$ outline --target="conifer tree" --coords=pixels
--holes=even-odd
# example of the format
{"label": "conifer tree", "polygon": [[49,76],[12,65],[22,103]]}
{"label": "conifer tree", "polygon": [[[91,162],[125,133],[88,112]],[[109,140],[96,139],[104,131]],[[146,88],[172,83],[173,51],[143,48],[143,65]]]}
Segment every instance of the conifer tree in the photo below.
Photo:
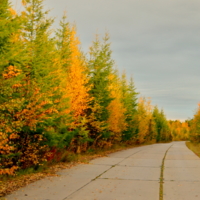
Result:
{"label": "conifer tree", "polygon": [[198,107],[196,112],[192,120],[191,127],[190,140],[193,142],[199,143],[200,141],[200,104],[198,104]]}
{"label": "conifer tree", "polygon": [[170,130],[168,122],[164,114],[163,110],[159,111],[158,107],[156,106],[155,106],[153,111],[153,115],[155,123],[157,136],[156,135],[156,140],[157,142],[164,141],[170,141],[172,139]]}
{"label": "conifer tree", "polygon": [[79,48],[81,43],[76,35],[76,30],[75,26],[71,26],[66,20],[66,15],[64,15],[60,23],[60,27],[57,31],[56,35],[57,41],[57,51],[59,59],[59,65],[61,65],[61,69],[62,73],[60,74],[61,78],[61,82],[60,86],[64,92],[64,98],[69,101],[64,103],[68,106],[65,110],[65,115],[66,113],[71,117],[67,124],[71,140],[70,147],[72,149],[76,149],[75,152],[80,152],[82,143],[86,143],[88,139],[88,132],[86,129],[86,122],[87,124],[86,115],[86,110],[88,109],[88,105],[90,101],[89,91],[90,87],[88,83],[89,79],[88,78],[88,70],[86,64],[85,59],[82,53]]}
{"label": "conifer tree", "polygon": [[52,125],[47,126],[48,121],[52,121],[52,117],[58,111],[55,107],[56,103],[54,103],[57,94],[56,86],[52,87],[52,83],[55,84],[53,73],[54,66],[52,64],[52,55],[54,43],[51,40],[47,32],[52,20],[46,20],[42,5],[42,0],[24,0],[25,10],[21,15],[22,23],[21,32],[19,37],[23,45],[23,53],[25,54],[20,70],[14,66],[9,66],[8,70],[3,74],[4,78],[9,76],[12,72],[12,77],[15,72],[19,78],[21,75],[21,82],[16,85],[16,83],[12,88],[18,91],[18,100],[11,104],[13,106],[12,111],[12,118],[11,127],[14,127],[15,133],[15,152],[18,156],[13,162],[17,163],[22,169],[34,165],[38,165],[41,161],[45,160],[45,146],[43,142],[43,133],[49,129]]}
{"label": "conifer tree", "polygon": [[27,58],[27,73],[29,77],[31,82],[35,82],[39,85],[41,90],[48,91],[49,87],[51,87],[50,77],[49,74],[53,71],[52,61],[54,58],[54,42],[50,36],[51,32],[50,28],[53,22],[53,19],[47,17],[48,11],[43,11],[43,0],[23,0],[25,10],[23,13],[24,17],[25,17],[23,29],[23,37],[27,55],[26,60]]}
{"label": "conifer tree", "polygon": [[151,102],[149,99],[148,101],[144,98],[140,98],[139,100],[137,112],[137,115],[138,131],[137,141],[140,143],[142,143],[146,141],[150,141],[155,138],[155,125],[153,120],[152,111],[152,107]]}
{"label": "conifer tree", "polygon": [[71,32],[72,32],[71,29],[69,22],[65,21],[67,20],[66,14],[64,14],[62,20],[60,22],[60,26],[56,33],[56,38],[57,44],[56,44],[59,58],[59,60],[61,63],[63,70],[63,72],[67,72],[68,69],[70,64],[70,59],[72,55],[71,54],[70,46]]}
{"label": "conifer tree", "polygon": [[69,99],[69,112],[72,117],[72,122],[70,126],[72,130],[74,130],[77,132],[75,136],[74,140],[77,144],[77,152],[81,152],[81,146],[82,144],[87,142],[88,138],[88,132],[86,124],[87,122],[86,115],[86,111],[88,108],[89,104],[91,100],[89,93],[91,87],[89,84],[89,78],[87,72],[86,64],[83,58],[83,56],[79,48],[80,42],[78,38],[77,36],[76,38],[76,32],[75,27],[73,27],[70,32],[70,40],[69,47],[70,49],[69,64],[67,72],[66,82],[67,92],[67,96]]}
{"label": "conifer tree", "polygon": [[12,8],[11,5],[8,0],[2,0],[0,6],[0,57],[0,72],[2,75],[3,70],[10,65],[15,66],[19,63],[21,62],[22,50],[21,51],[22,44],[20,44],[20,40],[19,39],[20,33],[21,19],[17,14]]}
{"label": "conifer tree", "polygon": [[123,131],[123,140],[127,141],[130,140],[130,141],[136,139],[137,137],[137,126],[138,126],[136,118],[137,110],[137,97],[138,93],[136,91],[132,77],[129,83],[128,83],[125,72],[124,74],[123,72],[121,79],[121,84],[122,98],[122,102],[126,111],[125,114],[125,121],[127,125],[127,129]]}
{"label": "conifer tree", "polygon": [[2,0],[0,4],[0,153],[1,151],[0,158],[0,174],[12,174],[18,167],[15,161],[17,160],[16,147],[15,141],[18,137],[18,129],[20,129],[20,123],[17,118],[16,113],[21,107],[23,103],[22,90],[22,81],[24,77],[21,72],[22,67],[23,49],[22,43],[20,39],[20,32],[22,19],[11,7],[11,5],[8,0]]}
{"label": "conifer tree", "polygon": [[112,99],[110,96],[109,85],[109,76],[113,70],[114,61],[111,56],[112,53],[110,49],[109,37],[107,33],[103,40],[102,45],[100,42],[98,36],[97,36],[90,49],[90,58],[88,62],[88,65],[90,73],[90,83],[92,87],[89,93],[93,99],[90,104],[90,109],[88,110],[88,114],[90,117],[89,127],[91,134],[91,136],[94,140],[94,144],[96,144],[97,140],[101,138],[105,139],[110,137],[110,133],[108,129],[108,125],[107,121],[110,114],[107,108],[110,103],[111,103]]}
{"label": "conifer tree", "polygon": [[110,95],[113,99],[109,105],[108,108],[110,115],[108,119],[109,130],[110,130],[112,134],[112,141],[110,142],[121,141],[122,139],[122,132],[126,130],[127,130],[127,125],[125,116],[126,110],[122,101],[122,93],[120,79],[117,73],[119,72],[115,71],[112,75],[111,73],[109,78],[110,82],[109,88],[110,92]]}

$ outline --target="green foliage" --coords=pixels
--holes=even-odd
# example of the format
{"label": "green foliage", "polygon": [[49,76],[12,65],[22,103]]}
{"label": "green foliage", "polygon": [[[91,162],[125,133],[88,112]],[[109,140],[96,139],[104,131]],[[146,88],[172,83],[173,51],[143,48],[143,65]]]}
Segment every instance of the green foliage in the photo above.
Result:
{"label": "green foliage", "polygon": [[153,111],[153,115],[156,126],[156,133],[157,131],[156,141],[158,142],[165,141],[163,142],[171,141],[172,139],[172,137],[169,125],[167,120],[162,109],[160,112],[156,105]]}
{"label": "green foliage", "polygon": [[54,20],[47,18],[48,11],[44,12],[43,9],[43,0],[25,0],[25,11],[23,15],[25,19],[23,25],[23,31],[22,29],[23,37],[25,42],[26,60],[27,69],[26,73],[30,80],[30,86],[29,90],[32,90],[31,86],[32,82],[37,83],[42,91],[48,91],[52,87],[52,83],[50,82],[54,77],[49,73],[53,71],[53,64],[52,60],[54,59],[54,43],[50,36],[50,32],[51,34],[50,28]]}
{"label": "green foliage", "polygon": [[197,110],[191,123],[191,127],[190,138],[191,141],[196,143],[200,143],[200,105],[199,103]]}
{"label": "green foliage", "polygon": [[[50,11],[44,11],[43,0],[25,0],[25,11],[23,15],[25,19],[23,25],[22,33],[25,41],[26,60],[27,70],[23,73],[26,73],[28,90],[26,99],[30,101],[30,98],[33,94],[33,92],[37,86],[40,92],[40,96],[39,103],[43,103],[43,107],[42,111],[45,113],[44,116],[43,121],[37,124],[37,130],[42,130],[40,134],[46,133],[45,137],[50,133],[52,133],[52,137],[48,136],[50,146],[53,144],[60,146],[64,146],[68,145],[69,141],[69,134],[66,130],[64,135],[62,125],[66,124],[69,119],[68,115],[62,111],[68,107],[67,99],[62,97],[64,92],[62,89],[61,84],[63,77],[61,71],[62,67],[59,61],[58,53],[56,49],[56,42],[51,36],[51,27],[54,20],[47,16]],[[58,141],[60,138],[60,144]]]}
{"label": "green foliage", "polygon": [[11,65],[20,67],[21,65],[23,54],[22,48],[22,44],[19,37],[22,20],[20,16],[19,17],[11,7],[11,5],[8,0],[2,0],[0,6],[0,73],[2,76],[2,72],[6,69],[5,68]]}
{"label": "green foliage", "polygon": [[17,164],[12,160],[20,155],[16,151],[16,146],[15,141],[18,136],[16,133],[22,126],[16,122],[18,121],[15,117],[16,112],[22,107],[24,100],[21,96],[23,92],[22,87],[22,80],[24,77],[21,73],[21,56],[23,56],[23,51],[21,50],[22,44],[19,36],[21,25],[21,18],[17,16],[14,10],[10,7],[10,3],[6,0],[2,0],[0,4],[0,153],[0,174],[11,174],[18,168]]}
{"label": "green foliage", "polygon": [[60,22],[60,28],[57,30],[56,35],[56,45],[58,53],[58,57],[59,55],[60,57],[59,61],[60,60],[63,70],[66,71],[68,70],[70,64],[70,60],[69,58],[71,55],[70,44],[71,30],[69,22],[66,22],[66,18],[65,14]]}
{"label": "green foliage", "polygon": [[90,115],[92,111],[94,113],[93,118],[94,116],[95,120],[99,122],[99,127],[100,127],[99,131],[98,128],[93,125],[95,124],[90,123],[89,126],[92,133],[91,137],[95,139],[96,138],[101,134],[102,138],[103,137],[109,138],[107,121],[109,117],[109,112],[107,108],[110,103],[112,100],[111,96],[110,98],[109,85],[109,76],[113,70],[114,61],[112,60],[111,56],[110,43],[108,42],[109,38],[110,37],[106,34],[102,44],[101,45],[98,36],[96,39],[93,43],[92,47],[90,49],[90,58],[88,62],[88,66],[90,73],[90,82],[89,82],[92,86],[92,87],[89,93],[93,99],[90,104],[91,108],[88,112],[89,116]]}
{"label": "green foliage", "polygon": [[122,98],[122,102],[126,111],[125,114],[125,121],[127,124],[127,128],[124,132],[123,130],[122,138],[124,141],[135,140],[136,137],[137,139],[137,132],[138,134],[137,126],[138,126],[136,118],[137,110],[137,96],[138,94],[134,85],[134,83],[132,77],[129,83],[128,83],[126,78],[126,74],[125,73],[122,75],[121,82]]}

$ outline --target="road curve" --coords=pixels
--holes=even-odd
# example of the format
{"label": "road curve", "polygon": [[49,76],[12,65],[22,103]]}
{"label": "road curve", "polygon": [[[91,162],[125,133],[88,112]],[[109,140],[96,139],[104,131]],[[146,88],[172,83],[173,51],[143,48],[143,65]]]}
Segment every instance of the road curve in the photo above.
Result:
{"label": "road curve", "polygon": [[7,200],[159,200],[160,186],[160,179],[162,163],[164,163],[164,181],[163,186],[164,190],[163,195],[163,200],[195,200],[200,199],[200,190],[198,190],[198,186],[200,186],[200,159],[186,147],[184,142],[171,142],[173,143],[161,144],[156,144],[134,148],[110,154],[106,157],[100,158],[93,160],[88,164],[82,164],[72,168],[63,170],[59,172],[59,177],[46,178],[31,184],[6,197]]}

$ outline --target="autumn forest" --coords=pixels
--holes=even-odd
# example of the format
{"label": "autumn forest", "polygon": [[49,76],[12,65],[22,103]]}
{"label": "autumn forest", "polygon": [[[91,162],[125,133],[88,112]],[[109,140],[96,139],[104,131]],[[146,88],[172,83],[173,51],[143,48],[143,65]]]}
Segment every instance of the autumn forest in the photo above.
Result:
{"label": "autumn forest", "polygon": [[8,0],[1,0],[0,7],[0,175],[11,175],[20,169],[24,169],[54,160],[62,161],[63,157],[61,152],[68,151],[78,153],[90,151],[96,148],[109,148],[116,144],[141,144],[149,142],[168,142],[174,140],[188,140],[200,142],[200,105],[193,119],[184,122],[167,120],[163,110],[151,104],[150,98],[140,97],[136,89],[133,78],[128,79],[125,72],[121,74],[117,69],[113,59],[109,34],[105,34],[103,38],[97,35],[87,52],[82,52],[79,39],[76,35],[76,27],[68,22],[65,14],[60,22],[60,27],[54,31],[52,27],[54,20],[47,17],[49,11],[44,11],[43,0],[22,0],[23,11],[17,14]]}

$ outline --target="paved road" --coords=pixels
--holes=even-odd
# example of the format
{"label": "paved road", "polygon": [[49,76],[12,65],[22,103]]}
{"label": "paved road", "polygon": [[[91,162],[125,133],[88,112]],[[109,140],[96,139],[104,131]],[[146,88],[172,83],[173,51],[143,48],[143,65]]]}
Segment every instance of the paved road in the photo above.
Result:
{"label": "paved road", "polygon": [[111,154],[107,157],[100,158],[93,160],[90,164],[84,165],[79,165],[70,169],[63,170],[59,173],[60,177],[47,178],[32,184],[6,197],[9,200],[92,200],[159,200],[160,184],[160,178],[162,162],[164,157],[164,186],[163,199],[166,200],[196,200],[200,199],[200,160],[194,153],[187,149],[184,142],[173,142],[166,144],[157,144],[130,149]]}
{"label": "paved road", "polygon": [[200,198],[200,160],[198,156],[197,156],[191,151],[186,147],[184,142],[174,142],[172,147],[170,148],[168,152],[165,160],[164,181],[164,200],[199,200]]}

